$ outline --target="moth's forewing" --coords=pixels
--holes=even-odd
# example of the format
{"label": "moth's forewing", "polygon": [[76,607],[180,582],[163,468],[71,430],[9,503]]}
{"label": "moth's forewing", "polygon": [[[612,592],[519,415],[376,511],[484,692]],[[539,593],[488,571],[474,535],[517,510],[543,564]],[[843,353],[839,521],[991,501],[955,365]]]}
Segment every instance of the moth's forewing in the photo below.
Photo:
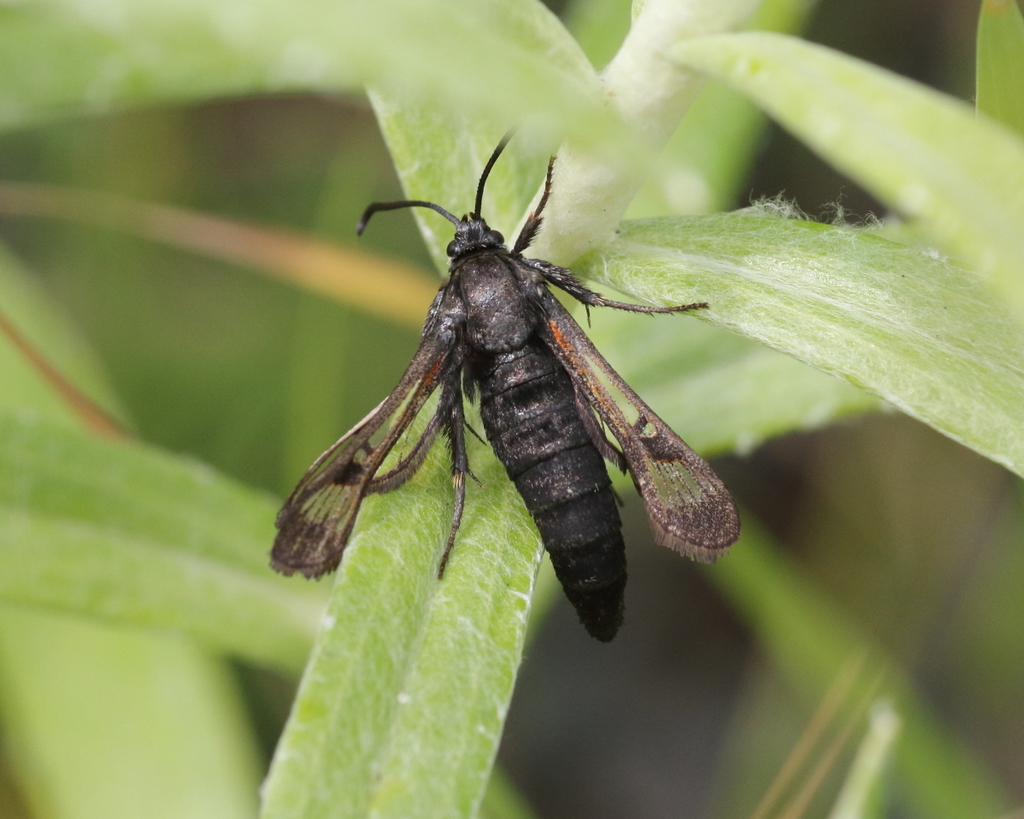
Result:
{"label": "moth's forewing", "polygon": [[708,562],[715,560],[739,537],[739,517],[729,492],[710,466],[679,438],[632,390],[601,355],[577,323],[552,294],[546,292],[541,301],[547,315],[543,328],[544,339],[569,374],[578,393],[590,406],[619,443],[626,462],[643,499],[656,541],[698,560]]}
{"label": "moth's forewing", "polygon": [[[278,534],[271,553],[271,564],[274,569],[288,575],[298,572],[312,579],[336,569],[352,530],[362,500],[368,493],[391,490],[404,483],[421,464],[435,438],[440,422],[435,415],[419,435],[409,434],[413,421],[435,390],[452,372],[450,345],[444,344],[435,336],[425,336],[417,352],[398,385],[388,398],[317,459],[293,491],[277,518]],[[398,462],[375,479],[388,454],[398,446]]]}

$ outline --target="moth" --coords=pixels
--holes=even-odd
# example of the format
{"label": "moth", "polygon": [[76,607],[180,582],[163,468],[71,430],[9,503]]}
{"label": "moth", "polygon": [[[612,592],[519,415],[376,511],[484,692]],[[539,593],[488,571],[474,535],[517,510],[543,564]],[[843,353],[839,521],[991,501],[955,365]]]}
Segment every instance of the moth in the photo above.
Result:
{"label": "moth", "polygon": [[[553,160],[549,163],[542,196],[510,249],[480,215],[487,177],[508,141],[506,135],[486,164],[478,182],[474,210],[460,219],[437,204],[419,199],[369,204],[356,229],[360,236],[374,213],[402,208],[428,207],[454,224],[456,234],[447,247],[450,274],[429,309],[418,349],[394,392],[315,461],[280,510],[270,564],[279,572],[316,578],[337,568],[365,496],[399,489],[418,469],[440,434],[448,441],[454,489],[453,521],[437,575],[442,578],[464,512],[468,469],[464,400],[478,400],[485,435],[532,515],[562,587],[588,632],[599,641],[611,641],[623,621],[626,565],[620,518],[605,460],[630,473],[643,500],[656,541],[700,561],[712,561],[739,537],[739,518],[729,492],[715,472],[656,415],[610,366],[548,287],[557,287],[589,307],[606,307],[640,313],[674,313],[706,308],[705,302],[663,308],[614,302],[587,288],[567,269],[523,255],[539,231],[551,189]],[[409,434],[413,421],[436,392],[437,406],[419,436]],[[383,467],[393,449],[397,455]]]}

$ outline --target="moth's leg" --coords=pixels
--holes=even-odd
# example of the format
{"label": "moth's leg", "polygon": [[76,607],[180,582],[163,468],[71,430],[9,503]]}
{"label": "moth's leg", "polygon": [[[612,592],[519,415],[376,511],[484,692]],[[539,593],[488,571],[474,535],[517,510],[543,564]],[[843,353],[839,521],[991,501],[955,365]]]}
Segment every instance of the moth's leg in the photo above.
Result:
{"label": "moth's leg", "polygon": [[592,407],[586,398],[577,391],[575,397],[577,412],[583,423],[595,447],[604,458],[613,464],[621,471],[626,473],[628,466],[622,451],[609,441],[605,432]]}
{"label": "moth's leg", "polygon": [[708,302],[702,302],[666,307],[659,307],[624,303],[611,300],[588,288],[574,275],[568,270],[543,260],[523,258],[521,262],[540,273],[547,282],[563,290],[585,305],[588,309],[593,306],[607,307],[634,312],[653,314],[681,312],[690,310],[708,308]]}
{"label": "moth's leg", "polygon": [[550,194],[555,157],[553,156],[549,159],[543,192],[536,209],[530,214],[517,238],[512,250],[512,254],[520,254],[530,245],[538,233],[543,222],[543,212]]}
{"label": "moth's leg", "polygon": [[455,493],[452,525],[438,571],[438,578],[442,579],[448,562],[462,518],[465,506],[466,486],[466,476],[470,476],[465,434],[466,425],[462,392],[458,380],[454,380],[454,384],[447,392],[452,394],[441,397],[443,401],[449,398],[451,402],[445,423],[445,434],[448,439],[452,457],[452,474]]}

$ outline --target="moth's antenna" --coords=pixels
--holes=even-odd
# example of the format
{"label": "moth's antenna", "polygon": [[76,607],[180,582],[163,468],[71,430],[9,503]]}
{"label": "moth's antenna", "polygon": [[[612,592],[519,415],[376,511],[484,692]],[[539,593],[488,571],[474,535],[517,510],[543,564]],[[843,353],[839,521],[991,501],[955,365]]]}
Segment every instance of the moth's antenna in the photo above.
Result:
{"label": "moth's antenna", "polygon": [[357,235],[361,235],[373,214],[377,212],[412,207],[424,207],[436,211],[454,224],[458,225],[460,220],[444,208],[434,203],[421,200],[403,200],[394,202],[372,203],[366,208],[356,228]]}
{"label": "moth's antenna", "polygon": [[485,166],[482,172],[478,185],[475,203],[475,207],[472,215],[477,219],[481,218],[482,199],[485,185],[490,172],[499,157],[508,143],[516,132],[517,128],[512,128],[504,135],[492,154]]}

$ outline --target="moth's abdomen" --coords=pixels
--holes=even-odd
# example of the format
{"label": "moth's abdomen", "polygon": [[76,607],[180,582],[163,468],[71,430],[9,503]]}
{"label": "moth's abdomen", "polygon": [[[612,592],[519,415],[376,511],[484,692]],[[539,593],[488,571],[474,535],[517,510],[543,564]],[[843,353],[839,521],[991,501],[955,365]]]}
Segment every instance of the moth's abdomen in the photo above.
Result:
{"label": "moth's abdomen", "polygon": [[470,364],[470,373],[480,386],[481,415],[487,436],[535,520],[561,585],[587,630],[599,640],[610,641],[621,625],[626,572],[621,523],[606,466],[580,418],[571,379],[547,348],[537,340],[519,350],[487,357]]}

